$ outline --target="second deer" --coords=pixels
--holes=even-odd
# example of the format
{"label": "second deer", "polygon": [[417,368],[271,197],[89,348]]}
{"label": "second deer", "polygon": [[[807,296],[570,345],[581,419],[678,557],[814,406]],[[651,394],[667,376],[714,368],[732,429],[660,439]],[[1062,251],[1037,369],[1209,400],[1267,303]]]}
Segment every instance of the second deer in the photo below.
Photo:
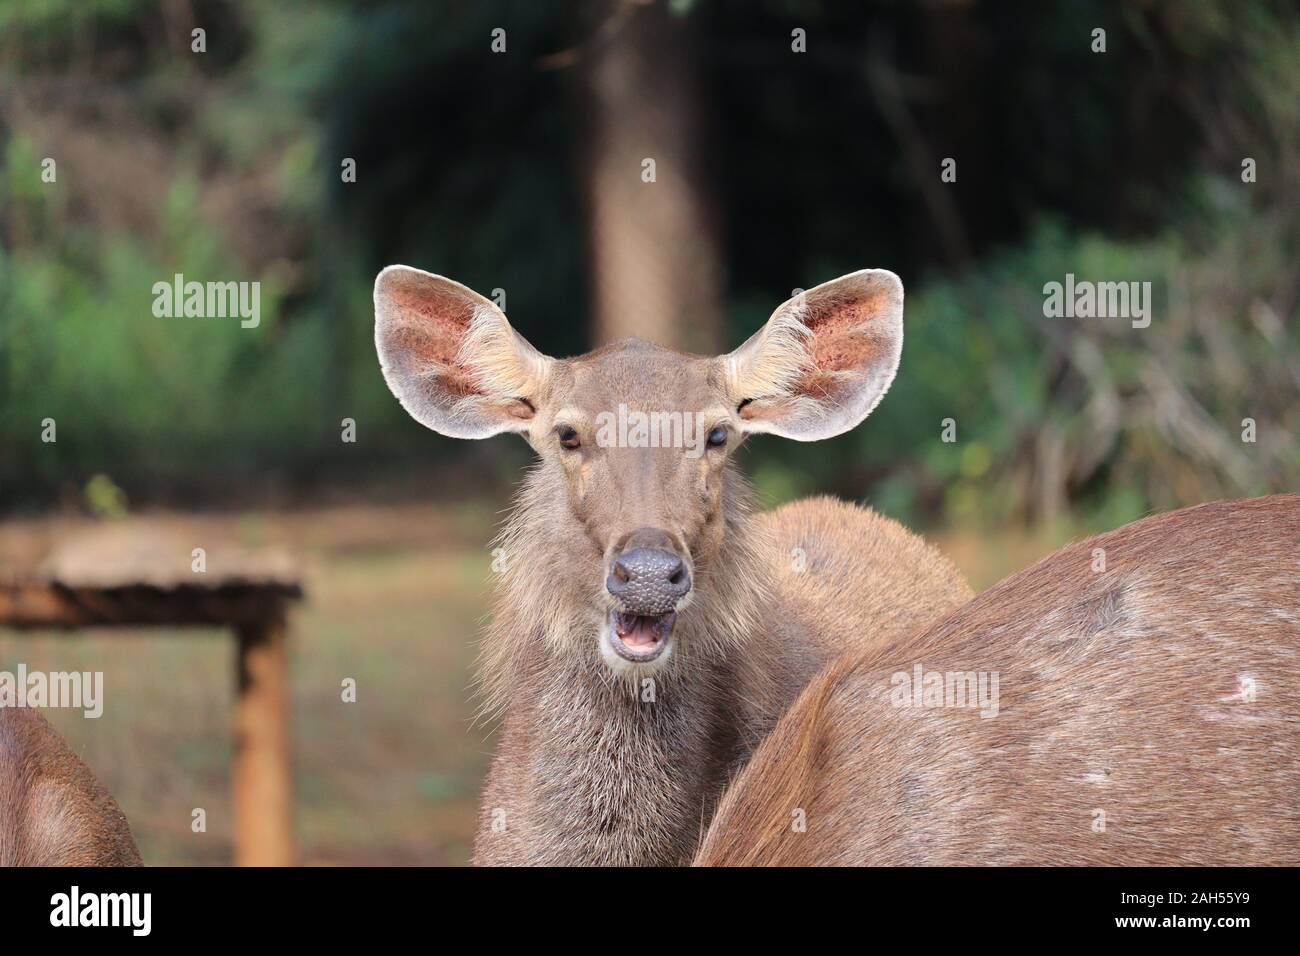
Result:
{"label": "second deer", "polygon": [[1061,550],[989,590],[920,634],[893,645],[844,656],[813,680],[726,793],[696,859],[699,865],[1071,865],[1300,865],[1300,495],[1282,495],[1199,506],[1150,518]]}
{"label": "second deer", "polygon": [[61,866],[138,866],[142,862],[126,819],[114,799],[36,709],[0,705],[0,867]]}

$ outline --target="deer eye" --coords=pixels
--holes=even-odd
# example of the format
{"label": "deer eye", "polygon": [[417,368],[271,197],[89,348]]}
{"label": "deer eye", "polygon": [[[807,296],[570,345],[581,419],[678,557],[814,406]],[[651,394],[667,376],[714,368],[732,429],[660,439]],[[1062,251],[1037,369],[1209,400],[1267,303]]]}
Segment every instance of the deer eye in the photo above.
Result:
{"label": "deer eye", "polygon": [[556,432],[562,447],[566,449],[575,449],[579,448],[581,444],[579,435],[575,428],[564,425],[556,427]]}
{"label": "deer eye", "polygon": [[720,447],[724,445],[727,439],[727,428],[723,425],[717,425],[709,434],[707,438],[707,443],[709,447]]}

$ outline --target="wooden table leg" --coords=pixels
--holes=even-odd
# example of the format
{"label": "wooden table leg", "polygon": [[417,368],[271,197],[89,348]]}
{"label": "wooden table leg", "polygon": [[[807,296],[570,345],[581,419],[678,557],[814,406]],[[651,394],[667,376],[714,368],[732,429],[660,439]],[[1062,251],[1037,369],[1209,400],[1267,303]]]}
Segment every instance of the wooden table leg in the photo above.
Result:
{"label": "wooden table leg", "polygon": [[255,624],[242,625],[238,630],[238,693],[235,709],[235,741],[233,771],[234,837],[235,863],[241,866],[292,866],[295,854],[292,827],[292,789],[289,732],[289,702],[286,619],[282,614]]}

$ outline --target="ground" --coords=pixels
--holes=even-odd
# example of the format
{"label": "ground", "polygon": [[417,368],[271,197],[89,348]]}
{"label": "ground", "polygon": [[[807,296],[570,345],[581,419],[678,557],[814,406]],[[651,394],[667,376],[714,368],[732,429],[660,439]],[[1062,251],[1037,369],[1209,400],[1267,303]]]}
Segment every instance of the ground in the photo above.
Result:
{"label": "ground", "polygon": [[[129,517],[189,538],[210,550],[225,543],[286,546],[303,559],[307,597],[293,618],[292,680],[297,824],[301,859],[305,864],[463,864],[469,859],[479,789],[493,744],[490,727],[474,723],[472,665],[489,592],[492,534],[498,503],[335,508],[286,512]],[[25,633],[0,629],[0,669],[103,671],[104,716],[92,721],[73,711],[50,710],[49,719],[113,793],[130,820],[145,861],[151,864],[221,864],[231,860],[230,719],[233,691],[233,642],[217,630],[139,630]],[[947,534],[931,534],[979,590],[1061,544],[1062,534]],[[0,524],[0,567],[12,567],[84,527],[84,519],[48,518]],[[195,808],[206,810],[207,831],[195,834],[190,828]],[[356,679],[356,703],[342,701],[342,681]]]}

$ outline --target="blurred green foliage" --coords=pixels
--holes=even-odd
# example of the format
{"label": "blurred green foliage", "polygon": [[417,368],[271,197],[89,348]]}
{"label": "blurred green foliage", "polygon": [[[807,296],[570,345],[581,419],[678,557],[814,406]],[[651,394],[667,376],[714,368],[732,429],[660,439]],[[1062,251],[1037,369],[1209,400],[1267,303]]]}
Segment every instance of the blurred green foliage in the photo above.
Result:
{"label": "blurred green foliage", "polygon": [[[1293,4],[1269,2],[973,4],[959,16],[942,5],[693,2],[674,9],[697,22],[714,108],[714,170],[725,224],[734,341],[740,342],[791,291],[867,265],[894,268],[908,285],[905,359],[889,396],[861,429],[813,448],[760,439],[746,452],[761,495],[771,501],[822,489],[864,499],[905,520],[1052,520],[1069,506],[1106,525],[1204,498],[1298,487],[1297,183],[1300,167],[1300,34]],[[537,58],[575,43],[571,8],[536,4],[195,2],[210,53],[189,54],[189,21],[148,0],[0,4],[0,157],[0,505],[45,505],[99,475],[134,501],[170,494],[219,497],[258,478],[343,480],[396,468],[446,475],[467,457],[511,475],[525,456],[498,440],[490,453],[430,435],[408,419],[382,385],[371,341],[370,285],[378,267],[399,260],[453,276],[482,291],[509,289],[511,319],[543,350],[565,355],[587,347],[585,236],[574,150],[582,123],[561,71],[538,71]],[[961,234],[944,240],[867,73],[882,63],[905,79],[917,129],[938,156],[962,156],[952,200]],[[1157,310],[1150,330],[1131,330],[1124,321],[1043,319],[1042,286],[1065,277],[1152,282]],[[261,327],[244,331],[236,319],[155,319],[151,286],[179,272],[190,278],[261,282]],[[794,69],[785,54],[792,26],[810,29],[809,60]],[[490,29],[508,25],[513,56],[485,57]],[[1086,37],[1097,23],[1109,30],[1108,53],[1090,54]],[[1241,157],[1257,159],[1258,182],[1240,182]],[[339,441],[341,418],[357,420],[358,443]],[[357,183],[340,182],[341,158],[357,159]],[[43,157],[58,157],[57,183],[41,181]],[[1246,417],[1259,422],[1256,445],[1238,438]],[[58,421],[58,443],[41,442],[43,419]],[[939,440],[946,418],[956,422],[957,442]]]}

